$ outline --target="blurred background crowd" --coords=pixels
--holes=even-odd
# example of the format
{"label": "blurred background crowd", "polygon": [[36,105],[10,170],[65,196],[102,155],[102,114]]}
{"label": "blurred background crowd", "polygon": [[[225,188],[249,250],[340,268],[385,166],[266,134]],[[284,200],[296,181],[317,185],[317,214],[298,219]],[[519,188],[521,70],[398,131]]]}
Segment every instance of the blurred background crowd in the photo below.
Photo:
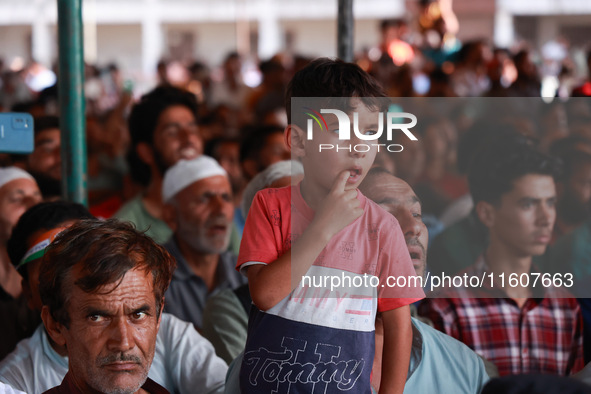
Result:
{"label": "blurred background crowd", "polygon": [[[450,225],[461,214],[448,214],[451,205],[467,193],[465,156],[475,149],[469,130],[480,127],[482,135],[504,121],[530,138],[546,153],[561,140],[566,147],[578,146],[591,155],[591,111],[587,102],[572,98],[591,95],[591,67],[582,15],[528,16],[521,2],[492,1],[426,0],[385,3],[375,1],[355,2],[356,27],[355,61],[380,81],[390,97],[445,97],[458,104],[464,97],[524,98],[485,113],[495,122],[484,122],[473,105],[455,104],[445,112],[419,110],[419,143],[406,144],[403,153],[378,155],[378,163],[410,183],[423,200],[425,213],[438,220],[434,229]],[[193,92],[198,104],[198,125],[205,152],[218,159],[231,175],[237,204],[247,181],[271,163],[290,157],[279,138],[260,165],[243,166],[249,157],[262,155],[251,136],[267,129],[282,130],[287,121],[283,100],[285,87],[291,76],[315,57],[335,54],[315,51],[328,39],[323,32],[334,29],[334,19],[306,35],[286,22],[279,29],[278,14],[294,8],[293,2],[227,2],[235,13],[229,41],[215,47],[204,45],[211,56],[195,50],[194,36],[169,29],[167,38],[142,34],[139,47],[123,49],[114,36],[110,42],[120,51],[121,61],[101,63],[100,48],[105,47],[105,39],[95,40],[110,26],[99,25],[105,5],[98,1],[85,1],[85,21],[95,21],[85,28],[85,51],[89,52],[88,37],[95,38],[93,62],[85,63],[86,124],[89,200],[94,213],[107,218],[148,185],[129,152],[131,142],[127,120],[130,109],[140,96],[158,85],[171,85]],[[29,33],[28,61],[9,45],[0,54],[0,111],[30,112],[36,119],[36,150],[31,156],[1,155],[1,165],[17,164],[35,175],[46,199],[60,194],[59,123],[56,70],[33,56],[49,57],[56,44],[49,38],[39,38],[39,30],[55,35],[46,16],[43,27],[34,23]],[[196,22],[202,36],[219,43],[228,34],[204,22]],[[259,15],[256,23],[248,18],[266,4],[270,15],[276,15],[273,23]],[[146,46],[159,49],[152,58],[158,60],[152,69],[145,69]],[[144,14],[159,10],[168,15],[161,2],[146,0]],[[555,1],[539,7],[552,7],[568,14],[568,2]],[[204,1],[192,5],[172,1],[170,8],[178,8],[205,7]],[[337,3],[318,5],[326,14],[335,15]],[[14,26],[0,26],[2,32],[23,30]],[[126,33],[119,24],[111,26],[114,32]],[[120,41],[128,42],[131,34],[121,34]],[[396,18],[378,19],[375,15],[392,15]],[[38,44],[44,40],[52,45],[44,49]],[[121,2],[122,16],[129,4]],[[279,30],[283,39],[270,37]],[[481,107],[495,102],[483,100]],[[0,7],[12,7],[7,3],[0,2]],[[546,28],[553,25],[551,37]],[[302,43],[308,44],[309,50],[303,50]],[[518,10],[510,15],[511,6]]]}

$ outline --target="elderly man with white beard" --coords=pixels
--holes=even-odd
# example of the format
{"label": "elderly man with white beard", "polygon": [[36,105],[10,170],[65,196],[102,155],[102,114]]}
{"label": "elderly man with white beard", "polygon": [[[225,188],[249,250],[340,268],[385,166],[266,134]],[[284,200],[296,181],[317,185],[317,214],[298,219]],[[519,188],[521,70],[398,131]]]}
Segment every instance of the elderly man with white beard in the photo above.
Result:
{"label": "elderly man with white beard", "polygon": [[164,220],[173,231],[173,235],[164,246],[176,259],[177,267],[166,295],[165,311],[194,324],[197,329],[201,329],[203,309],[208,297],[223,289],[234,288],[246,283],[246,279],[235,270],[236,258],[228,249],[234,210],[230,182],[226,172],[213,158],[201,156],[192,160],[181,160],[168,169],[164,177],[162,193],[165,204],[163,215]]}

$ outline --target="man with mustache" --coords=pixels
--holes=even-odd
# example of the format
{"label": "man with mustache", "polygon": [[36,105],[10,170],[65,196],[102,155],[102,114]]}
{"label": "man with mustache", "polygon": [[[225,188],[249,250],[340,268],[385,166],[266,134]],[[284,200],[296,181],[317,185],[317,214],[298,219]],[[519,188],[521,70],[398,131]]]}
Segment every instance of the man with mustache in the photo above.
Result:
{"label": "man with mustache", "polygon": [[202,154],[203,144],[197,120],[198,107],[195,97],[192,93],[170,86],[160,86],[143,96],[139,102],[132,108],[129,118],[129,130],[131,138],[131,146],[128,158],[132,179],[146,187],[144,191],[121,207],[114,217],[133,222],[140,231],[144,231],[158,243],[164,243],[173,233],[163,220],[162,181],[165,171],[181,159],[191,160]]}
{"label": "man with mustache", "polygon": [[[204,394],[209,394],[222,392],[227,367],[222,359],[216,357],[215,351],[209,342],[199,335],[191,323],[185,322],[167,313],[163,313],[157,337],[154,357],[148,376],[172,393],[191,393],[197,391]],[[62,201],[39,203],[22,215],[14,228],[8,244],[8,255],[22,277],[23,292],[26,297],[26,302],[33,313],[40,317],[43,305],[39,293],[39,273],[42,258],[51,241],[56,235],[80,219],[95,219],[88,210],[80,204]],[[0,381],[26,393],[40,393],[59,385],[68,371],[67,349],[51,341],[42,323],[30,337],[19,342],[17,348],[0,362]]]}
{"label": "man with mustache", "polygon": [[154,394],[169,392],[147,376],[154,356],[157,335],[160,325],[165,292],[169,284],[175,264],[173,258],[160,246],[128,224],[114,220],[102,221],[90,219],[77,222],[57,236],[47,249],[41,264],[39,291],[43,303],[42,318],[47,332],[56,344],[67,349],[69,369],[61,384],[46,393],[129,393],[146,392]]}
{"label": "man with mustache", "polygon": [[234,211],[231,186],[227,173],[215,160],[207,156],[201,156],[192,160],[180,160],[166,172],[162,187],[162,196],[165,203],[163,214],[164,220],[173,231],[173,235],[164,246],[175,258],[178,265],[173,275],[171,285],[166,295],[167,302],[166,311],[185,321],[192,322],[197,329],[201,329],[203,311],[207,298],[222,289],[235,288],[246,283],[246,279],[234,269],[236,262],[236,256],[227,250],[230,241],[231,229]]}
{"label": "man with mustache", "polygon": [[[551,239],[556,213],[556,193],[554,180],[557,172],[555,160],[524,144],[514,143],[506,145],[503,150],[486,148],[475,156],[468,178],[470,189],[479,219],[489,229],[489,244],[477,261],[458,276],[485,278],[479,287],[472,279],[468,285],[446,288],[436,296],[445,298],[428,298],[419,308],[419,313],[430,318],[438,329],[456,338],[496,365],[501,376],[515,374],[538,373],[570,375],[583,367],[582,324],[580,311],[575,299],[562,287],[540,280],[534,286],[535,274],[542,274],[532,262],[532,257],[542,255]],[[520,279],[509,282],[511,277]]]}

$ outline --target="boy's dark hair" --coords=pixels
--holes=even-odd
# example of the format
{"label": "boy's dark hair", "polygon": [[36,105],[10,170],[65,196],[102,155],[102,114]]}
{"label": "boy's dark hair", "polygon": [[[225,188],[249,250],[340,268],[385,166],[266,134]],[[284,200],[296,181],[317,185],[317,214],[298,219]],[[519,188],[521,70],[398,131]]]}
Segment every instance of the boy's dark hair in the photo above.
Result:
{"label": "boy's dark hair", "polygon": [[[104,221],[94,219],[79,221],[58,235],[54,241],[49,245],[41,263],[39,292],[44,305],[47,305],[54,320],[68,327],[70,319],[68,312],[68,304],[73,287],[76,286],[86,293],[95,293],[105,285],[120,283],[127,272],[136,269],[152,275],[154,296],[156,301],[157,314],[159,315],[164,302],[164,294],[170,283],[176,263],[173,257],[161,246],[155,243],[151,238],[135,229],[131,223],[112,219]],[[79,278],[74,282],[72,278],[73,268],[80,265]]]}
{"label": "boy's dark hair", "polygon": [[560,173],[559,161],[541,152],[527,144],[517,142],[507,144],[507,141],[499,140],[483,149],[473,160],[468,175],[468,181],[471,194],[475,204],[481,201],[485,201],[495,205],[499,204],[503,194],[510,192],[514,186],[514,181],[526,175],[533,174],[551,176],[556,179]]}
{"label": "boy's dark hair", "polygon": [[154,132],[160,115],[168,108],[174,106],[184,106],[192,112],[196,120],[198,119],[198,108],[195,95],[185,90],[168,85],[161,85],[141,97],[140,101],[133,106],[128,121],[131,143],[127,158],[130,169],[130,175],[137,182],[143,185],[147,185],[150,180],[150,169],[138,156],[136,150],[137,145],[141,142],[147,143],[149,146],[153,146],[153,142]]}
{"label": "boy's dark hair", "polygon": [[259,153],[265,146],[267,142],[267,138],[271,135],[277,133],[283,133],[283,127],[272,125],[250,125],[245,127],[241,130],[242,140],[240,150],[240,162],[243,162],[248,159],[257,159]]}
{"label": "boy's dark hair", "polygon": [[[91,219],[95,217],[81,204],[63,201],[57,201],[53,202],[43,202],[36,205],[27,210],[19,219],[13,230],[10,238],[7,243],[7,252],[12,263],[15,267],[19,264],[29,247],[27,240],[34,232],[41,230],[50,230],[57,227],[66,221],[84,219]],[[28,280],[28,271],[25,264],[17,270],[25,280]]]}
{"label": "boy's dark hair", "polygon": [[339,59],[318,58],[296,73],[289,83],[286,92],[285,106],[289,123],[302,125],[305,120],[302,110],[302,119],[292,119],[292,97],[307,97],[346,98],[347,102],[343,104],[342,100],[328,101],[322,104],[330,108],[340,108],[349,114],[352,110],[348,99],[355,97],[361,98],[367,108],[385,110],[382,100],[372,100],[372,98],[386,98],[386,94],[378,82],[356,64],[345,62]]}

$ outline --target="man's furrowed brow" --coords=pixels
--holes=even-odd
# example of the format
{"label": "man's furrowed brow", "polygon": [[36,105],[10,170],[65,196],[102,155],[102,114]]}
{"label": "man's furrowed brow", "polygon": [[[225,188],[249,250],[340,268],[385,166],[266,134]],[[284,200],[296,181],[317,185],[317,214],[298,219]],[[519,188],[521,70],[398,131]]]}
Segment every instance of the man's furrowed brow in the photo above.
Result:
{"label": "man's furrowed brow", "polygon": [[92,306],[88,306],[83,308],[83,312],[85,316],[99,315],[100,316],[108,316],[112,313],[102,308]]}
{"label": "man's furrowed brow", "polygon": [[378,204],[398,204],[399,202],[399,200],[391,197],[387,197],[378,201],[374,201]]}

